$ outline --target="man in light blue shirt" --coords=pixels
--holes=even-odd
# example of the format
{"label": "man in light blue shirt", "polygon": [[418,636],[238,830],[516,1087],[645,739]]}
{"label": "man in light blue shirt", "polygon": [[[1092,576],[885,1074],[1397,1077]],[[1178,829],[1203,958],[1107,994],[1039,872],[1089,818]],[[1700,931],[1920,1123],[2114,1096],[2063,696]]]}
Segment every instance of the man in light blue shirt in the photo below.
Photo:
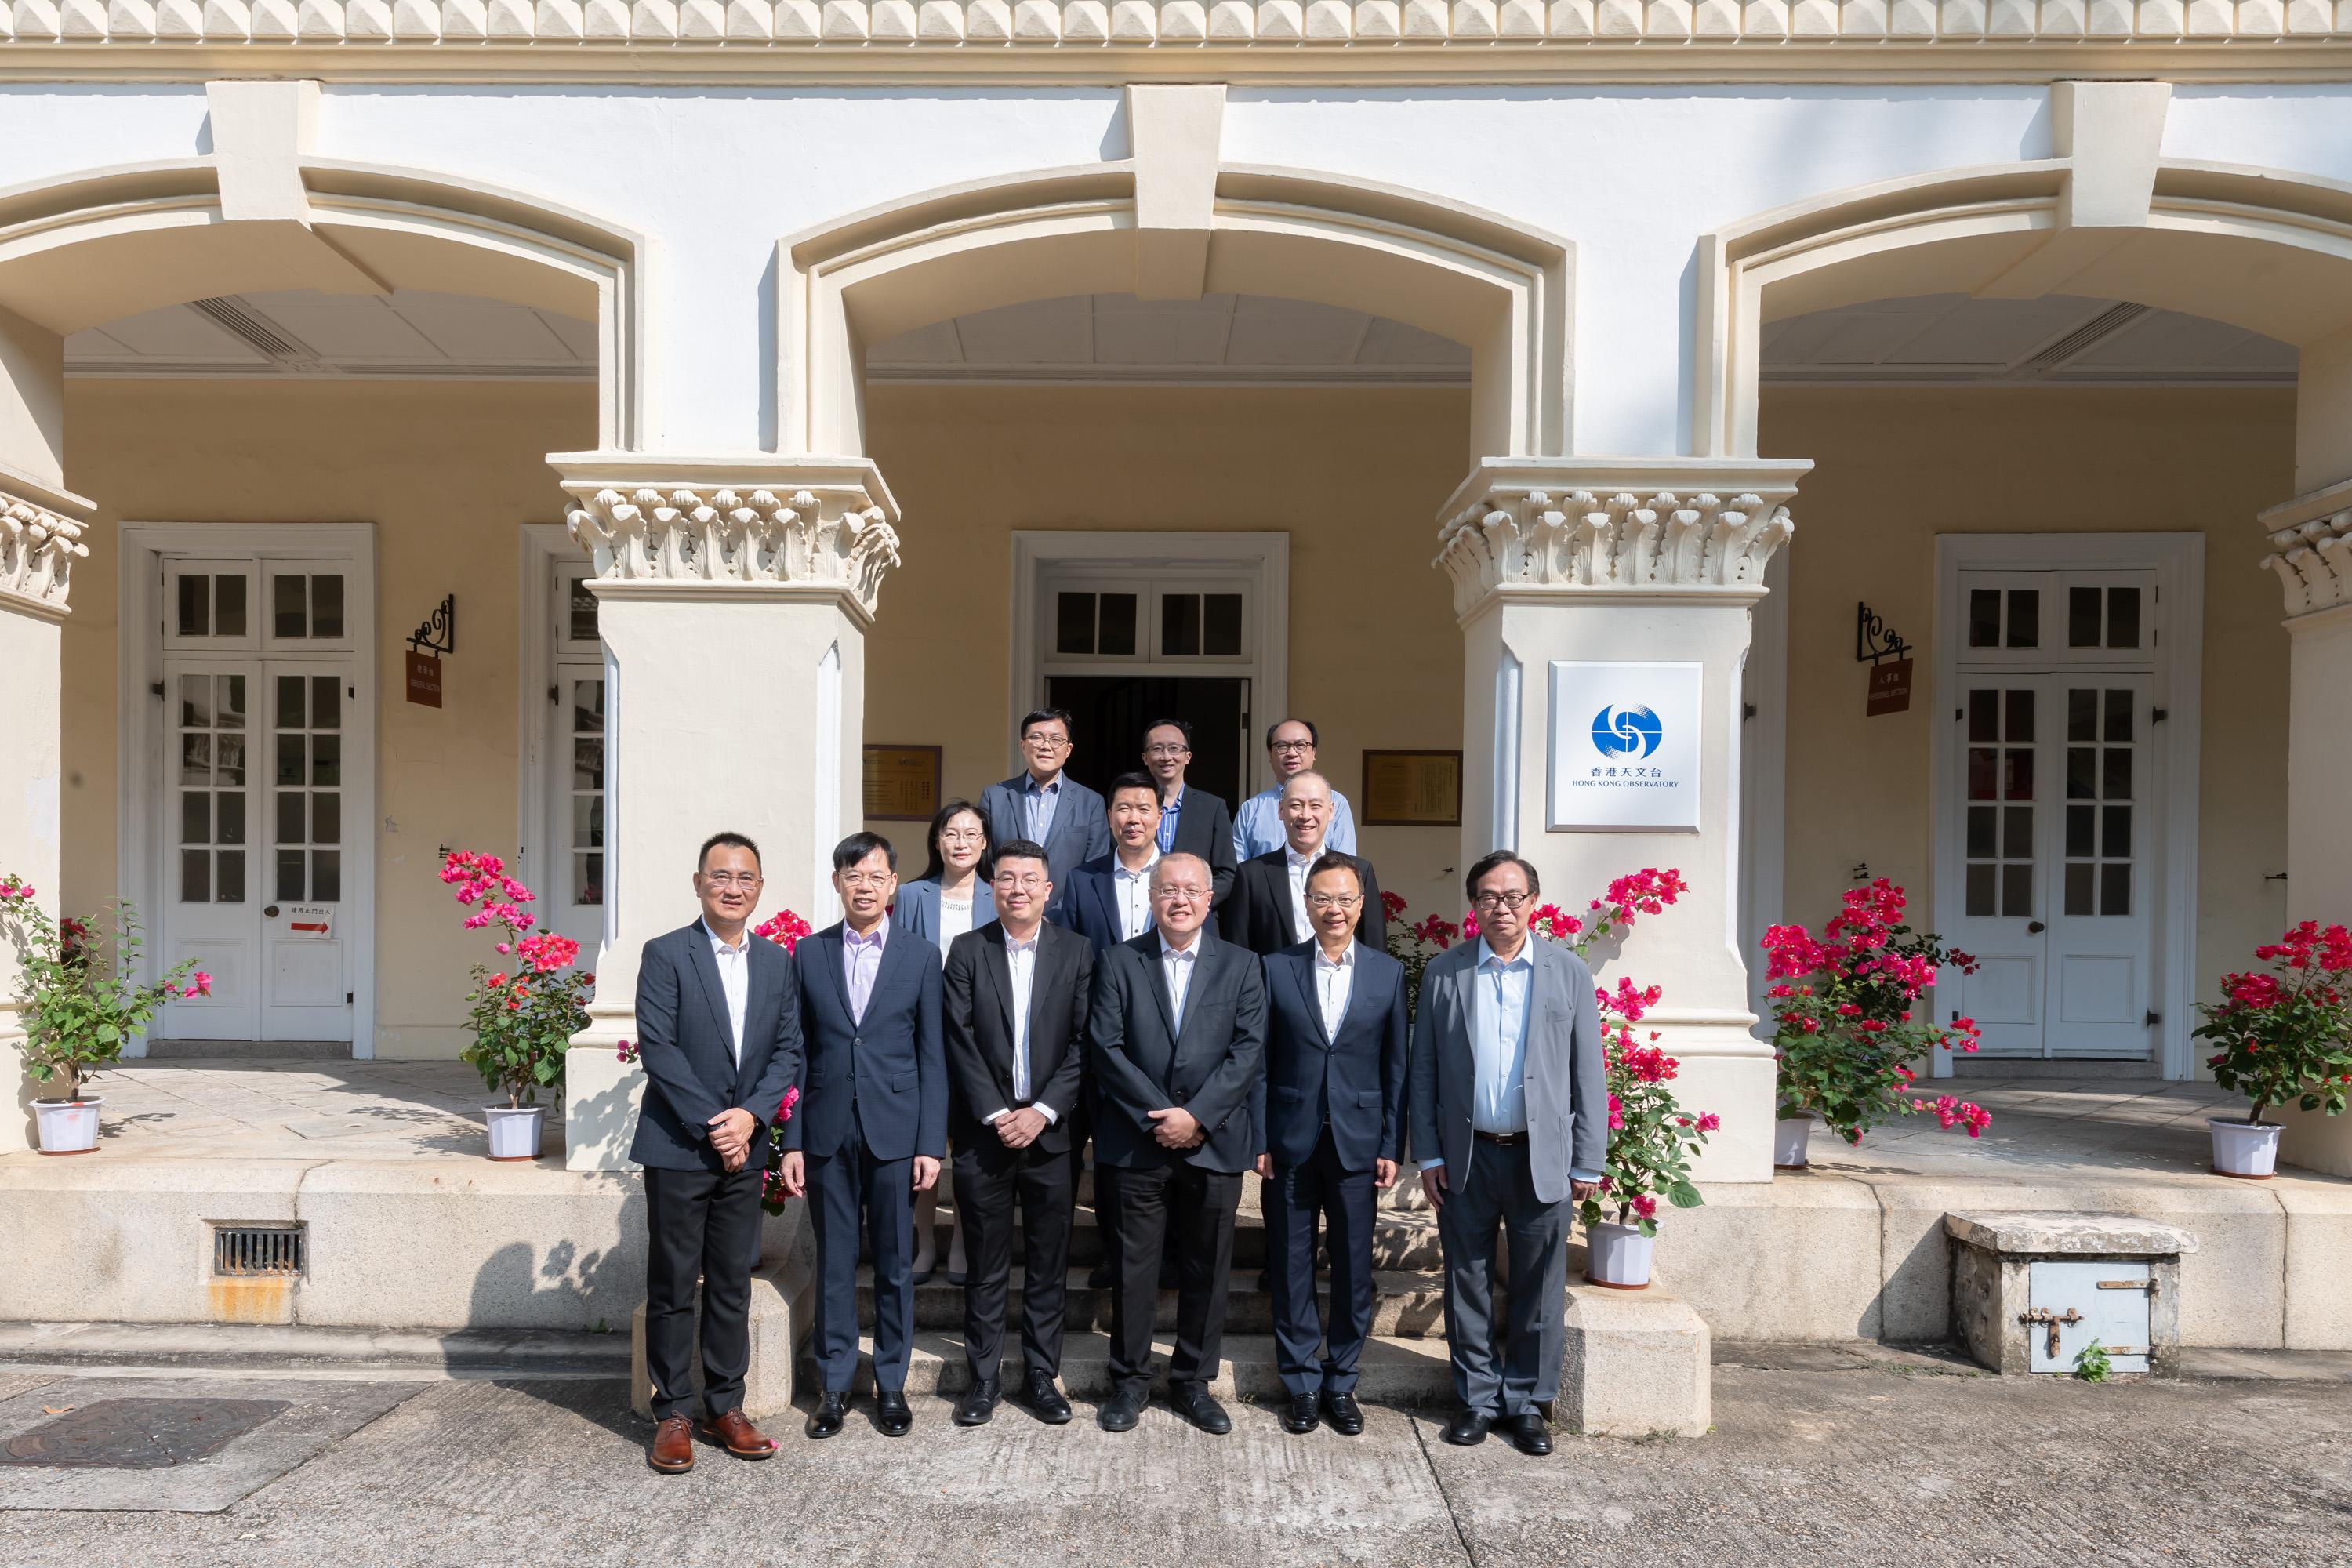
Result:
{"label": "man in light blue shirt", "polygon": [[[1282,848],[1287,838],[1278,812],[1283,786],[1294,773],[1317,768],[1318,734],[1312,721],[1289,718],[1272,726],[1266,733],[1268,755],[1274,779],[1273,785],[1244,801],[1234,816],[1233,839],[1237,863]],[[1357,852],[1357,835],[1350,806],[1342,794],[1332,788],[1333,815],[1324,841],[1327,848],[1351,855]]]}

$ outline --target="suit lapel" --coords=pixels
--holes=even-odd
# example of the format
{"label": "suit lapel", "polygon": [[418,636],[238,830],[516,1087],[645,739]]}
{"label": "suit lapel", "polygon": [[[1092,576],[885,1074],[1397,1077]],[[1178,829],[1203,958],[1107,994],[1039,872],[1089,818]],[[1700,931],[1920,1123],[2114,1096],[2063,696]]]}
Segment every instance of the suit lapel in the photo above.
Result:
{"label": "suit lapel", "polygon": [[[1337,1043],[1335,1037],[1325,1023],[1319,999],[1319,973],[1317,967],[1318,953],[1310,953],[1303,963],[1286,965],[1293,973],[1294,984],[1313,1024],[1317,1035],[1328,1050]],[[1350,1006],[1353,1001],[1353,988],[1351,984]]]}
{"label": "suit lapel", "polygon": [[843,926],[835,926],[808,939],[814,967],[823,973],[825,984],[837,1000],[844,1017],[850,1016],[849,1000],[843,968]]}
{"label": "suit lapel", "polygon": [[710,947],[712,938],[707,928],[698,921],[688,932],[690,961],[720,1038],[733,1047],[737,1058],[740,1056],[740,1042],[736,1039],[721,982]]}
{"label": "suit lapel", "polygon": [[[1015,1028],[1013,1014],[1015,996],[1011,976],[1007,940],[1000,925],[991,928],[982,943],[982,969],[988,975],[1003,1024],[1008,1054],[1003,1064],[1009,1079],[1012,1064],[1010,1052]],[[1033,1000],[1035,988],[1033,982]]]}
{"label": "suit lapel", "polygon": [[[1157,932],[1147,932],[1138,940],[1144,942],[1145,960],[1150,973],[1154,995],[1171,1044],[1171,1059],[1181,1044],[1181,1034],[1167,978],[1165,963],[1160,959]],[[1199,961],[1196,956],[1193,980],[1197,984]]]}

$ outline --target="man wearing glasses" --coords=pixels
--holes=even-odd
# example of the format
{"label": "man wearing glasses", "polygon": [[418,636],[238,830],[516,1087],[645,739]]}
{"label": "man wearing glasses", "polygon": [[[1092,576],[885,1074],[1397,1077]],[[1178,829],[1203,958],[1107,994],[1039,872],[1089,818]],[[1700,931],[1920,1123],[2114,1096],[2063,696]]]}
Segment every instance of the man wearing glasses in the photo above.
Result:
{"label": "man wearing glasses", "polygon": [[[1315,725],[1307,721],[1290,718],[1274,725],[1267,731],[1267,752],[1275,784],[1244,801],[1234,816],[1233,837],[1236,861],[1244,861],[1281,847],[1286,839],[1279,809],[1283,785],[1296,773],[1316,768],[1318,735]],[[1351,810],[1343,795],[1331,791],[1332,813],[1328,839],[1328,847],[1349,854],[1356,853],[1357,837]]]}
{"label": "man wearing glasses", "polygon": [[1181,719],[1167,718],[1153,722],[1144,733],[1143,760],[1160,792],[1161,810],[1157,837],[1160,852],[1197,854],[1212,866],[1213,903],[1221,907],[1230,891],[1236,866],[1232,819],[1228,804],[1217,795],[1188,785],[1186,773],[1192,759],[1191,726]]}
{"label": "man wearing glasses", "polygon": [[[1557,1396],[1564,1345],[1565,1247],[1572,1205],[1594,1194],[1606,1160],[1608,1102],[1594,984],[1586,964],[1563,944],[1533,939],[1528,919],[1539,888],[1534,867],[1500,849],[1476,861],[1465,880],[1482,935],[1432,959],[1423,973],[1411,1054],[1410,1128],[1425,1192],[1436,1209],[1445,1267],[1446,1321],[1455,1391],[1463,1407],[1443,1433],[1448,1444],[1474,1446],[1496,1426],[1525,1453],[1543,1456],[1553,1447],[1540,1405]],[[1498,1333],[1492,1311],[1497,1228],[1509,1235],[1511,1276],[1507,1323]]]}
{"label": "man wearing glasses", "polygon": [[1066,776],[1066,769],[1073,750],[1070,714],[1057,708],[1032,711],[1023,719],[1017,732],[1026,772],[984,789],[981,805],[999,842],[1022,838],[1045,847],[1053,883],[1068,887],[1070,873],[1079,865],[1111,851],[1104,799],[1093,790]]}

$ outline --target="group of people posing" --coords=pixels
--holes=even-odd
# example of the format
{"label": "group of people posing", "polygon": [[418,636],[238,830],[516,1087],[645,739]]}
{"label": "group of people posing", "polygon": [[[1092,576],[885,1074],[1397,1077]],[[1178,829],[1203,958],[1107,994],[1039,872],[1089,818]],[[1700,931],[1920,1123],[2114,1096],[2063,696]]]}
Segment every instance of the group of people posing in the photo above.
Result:
{"label": "group of people posing", "polygon": [[[645,1169],[649,1235],[646,1353],[657,1426],[649,1462],[666,1473],[691,1468],[696,1434],[751,1459],[777,1448],[741,1411],[765,1148],[782,1115],[783,1191],[806,1197],[815,1244],[814,1352],[822,1387],[807,1436],[841,1432],[860,1357],[857,1304],[861,1237],[872,1259],[874,1420],[886,1436],[906,1435],[916,1286],[937,1268],[933,1213],[950,1152],[956,1228],[948,1271],[963,1288],[970,1382],[952,1419],[981,1426],[1008,1399],[1047,1424],[1073,1417],[1059,1382],[1075,1194],[1089,1146],[1105,1258],[1091,1282],[1110,1296],[1108,1432],[1134,1428],[1153,1388],[1152,1331],[1164,1277],[1179,1300],[1166,1396],[1180,1416],[1213,1435],[1233,1425],[1209,1387],[1219,1373],[1237,1209],[1248,1174],[1260,1177],[1284,1426],[1360,1434],[1357,1363],[1372,1322],[1375,1208],[1411,1153],[1439,1223],[1456,1413],[1444,1436],[1468,1446],[1497,1428],[1525,1452],[1545,1454],[1562,1357],[1566,1245],[1572,1206],[1599,1183],[1608,1131],[1599,1021],[1591,974],[1567,948],[1529,937],[1537,872],[1507,850],[1484,857],[1465,878],[1482,935],[1432,960],[1410,1019],[1403,967],[1384,951],[1385,917],[1373,868],[1357,854],[1349,806],[1317,770],[1313,725],[1286,720],[1266,736],[1276,784],[1239,808],[1186,784],[1191,733],[1178,720],[1149,727],[1140,771],[1116,777],[1106,798],[1068,776],[1070,716],[1041,710],[1019,727],[1026,771],[934,817],[924,876],[903,885],[887,839],[852,834],[832,857],[844,919],[785,951],[751,934],[763,884],[757,846],[724,831],[704,844],[693,879],[701,918],[646,945],[635,997],[639,1058],[649,1079],[632,1155]],[[1019,1375],[1005,1375],[1004,1338],[1016,1234],[1022,1259]],[[1496,1237],[1509,1237],[1507,1308],[1496,1321]],[[1318,1224],[1328,1247],[1329,1305],[1318,1309]],[[692,1384],[698,1279],[701,1418]]]}

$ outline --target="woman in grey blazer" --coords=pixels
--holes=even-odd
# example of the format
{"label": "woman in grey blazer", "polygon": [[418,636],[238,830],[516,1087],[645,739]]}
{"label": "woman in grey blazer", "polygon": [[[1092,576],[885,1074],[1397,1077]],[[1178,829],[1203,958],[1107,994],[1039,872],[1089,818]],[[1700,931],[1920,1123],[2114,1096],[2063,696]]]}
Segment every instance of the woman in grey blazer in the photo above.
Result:
{"label": "woman in grey blazer", "polygon": [[[953,939],[994,920],[992,888],[981,869],[987,858],[990,826],[984,811],[966,800],[948,801],[933,817],[927,837],[928,864],[922,877],[900,886],[892,916],[895,931],[936,945],[943,958]],[[911,1272],[918,1286],[929,1279],[936,1266],[936,1220],[940,1191],[949,1185],[945,1164],[940,1180],[918,1196],[915,1210],[916,1246]],[[962,1230],[951,1226],[948,1276],[950,1284],[962,1285],[966,1273]]]}

